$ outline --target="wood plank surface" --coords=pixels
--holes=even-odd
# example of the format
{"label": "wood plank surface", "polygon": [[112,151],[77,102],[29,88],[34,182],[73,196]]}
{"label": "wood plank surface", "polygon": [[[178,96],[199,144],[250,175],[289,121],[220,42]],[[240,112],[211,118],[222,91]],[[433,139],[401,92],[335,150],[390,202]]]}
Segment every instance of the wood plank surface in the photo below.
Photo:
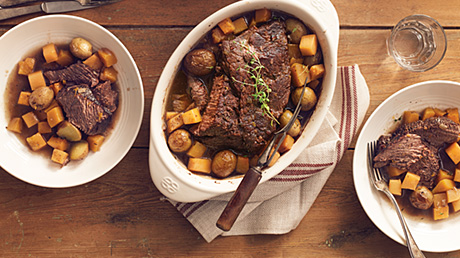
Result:
{"label": "wood plank surface", "polygon": [[[106,27],[125,44],[138,65],[144,85],[145,105],[142,127],[133,147],[122,161],[107,174],[96,180],[80,186],[64,189],[51,189],[34,186],[18,180],[0,168],[0,251],[0,257],[356,257],[409,257],[407,249],[382,233],[368,218],[361,206],[355,192],[352,175],[353,143],[331,176],[311,209],[296,229],[285,235],[263,235],[220,237],[208,244],[185,218],[168,202],[164,200],[151,181],[148,164],[149,125],[151,103],[159,77],[170,55],[181,41],[194,26],[213,12],[235,1],[229,0],[196,0],[192,1],[172,0],[125,0],[118,3],[98,8],[70,13],[96,22]],[[421,81],[442,79],[460,82],[460,21],[458,13],[460,0],[447,1],[415,0],[405,1],[331,0],[338,12],[341,25],[337,64],[342,66],[358,64],[367,82],[372,97],[366,119],[381,102],[395,92],[407,86]],[[392,58],[387,55],[385,41],[393,25],[402,17],[416,13],[432,15],[445,26],[449,45],[445,58],[435,69],[422,73],[407,72],[398,67]],[[40,15],[35,14],[0,22],[0,33],[4,33],[14,25]],[[426,253],[426,257],[460,257],[460,251],[446,253]]]}

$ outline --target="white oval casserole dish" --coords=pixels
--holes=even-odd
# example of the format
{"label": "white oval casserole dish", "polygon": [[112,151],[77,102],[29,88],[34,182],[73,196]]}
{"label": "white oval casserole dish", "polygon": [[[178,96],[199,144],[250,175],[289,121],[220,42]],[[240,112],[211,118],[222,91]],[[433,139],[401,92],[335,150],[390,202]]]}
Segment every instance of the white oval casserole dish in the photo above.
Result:
{"label": "white oval casserole dish", "polygon": [[276,0],[244,0],[235,3],[221,9],[208,17],[195,27],[184,39],[171,56],[162,73],[156,88],[151,109],[149,159],[150,171],[153,182],[162,194],[176,201],[185,202],[194,202],[209,199],[218,195],[234,191],[240,182],[242,177],[223,179],[208,178],[191,173],[182,163],[175,158],[168,148],[165,136],[163,117],[165,110],[165,100],[172,82],[184,56],[190,51],[199,40],[222,20],[228,17],[234,17],[243,13],[263,8],[281,11],[296,17],[312,28],[317,35],[323,54],[326,71],[322,86],[322,90],[315,110],[310,120],[290,151],[286,153],[271,167],[264,170],[261,184],[279,173],[295,160],[300,153],[305,149],[315,136],[327,113],[333,96],[336,81],[338,34],[339,27],[337,14],[330,1],[308,0],[303,1],[297,0],[288,1]]}

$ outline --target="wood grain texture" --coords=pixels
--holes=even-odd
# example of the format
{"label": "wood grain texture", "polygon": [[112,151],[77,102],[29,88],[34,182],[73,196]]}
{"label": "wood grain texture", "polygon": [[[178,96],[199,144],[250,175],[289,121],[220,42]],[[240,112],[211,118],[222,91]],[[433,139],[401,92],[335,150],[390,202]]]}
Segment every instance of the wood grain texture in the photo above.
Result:
{"label": "wood grain texture", "polygon": [[[149,118],[152,97],[162,70],[172,52],[192,28],[210,14],[233,1],[229,0],[210,1],[206,0],[184,1],[178,0],[126,0],[118,3],[94,9],[70,13],[96,22],[106,27],[122,41],[131,53],[139,68],[144,83],[145,103],[144,116],[141,129],[133,147],[124,159],[110,172],[98,179],[84,185],[65,189],[49,189],[26,184],[0,169],[0,257],[280,257],[408,257],[408,251],[382,233],[369,219],[363,210],[355,193],[352,176],[353,143],[329,179],[315,203],[297,228],[288,234],[220,237],[208,244],[183,216],[163,198],[151,181],[148,164]],[[371,103],[366,118],[385,99],[398,90],[415,83],[427,80],[444,79],[460,82],[460,62],[460,20],[458,16],[460,0],[446,0],[438,1],[420,0],[402,1],[332,0],[338,12],[341,23],[338,64],[343,66],[357,63],[368,84],[371,95]],[[434,17],[447,27],[448,49],[444,59],[435,69],[422,73],[415,73],[402,70],[386,53],[385,41],[391,27],[401,18],[412,13],[424,13]],[[0,33],[23,21],[40,15],[31,15],[0,22]],[[460,257],[460,251],[448,253],[427,253],[426,257]]]}

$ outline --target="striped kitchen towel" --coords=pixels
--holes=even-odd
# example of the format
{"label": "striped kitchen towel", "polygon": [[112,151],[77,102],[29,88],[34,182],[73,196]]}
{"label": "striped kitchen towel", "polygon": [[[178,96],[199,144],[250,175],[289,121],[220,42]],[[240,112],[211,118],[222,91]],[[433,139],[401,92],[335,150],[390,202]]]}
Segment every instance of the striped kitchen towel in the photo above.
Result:
{"label": "striped kitchen towel", "polygon": [[180,203],[168,199],[191,223],[201,234],[205,240],[209,242],[220,235],[228,236],[233,235],[266,234],[284,234],[296,228],[311,206],[329,177],[347,149],[363,120],[369,105],[369,92],[365,81],[357,65],[338,68],[336,88],[329,112],[315,138],[305,150],[294,162],[278,175],[258,186],[230,231],[224,232],[215,226],[217,220],[233,193],[224,194],[209,200],[193,203]]}

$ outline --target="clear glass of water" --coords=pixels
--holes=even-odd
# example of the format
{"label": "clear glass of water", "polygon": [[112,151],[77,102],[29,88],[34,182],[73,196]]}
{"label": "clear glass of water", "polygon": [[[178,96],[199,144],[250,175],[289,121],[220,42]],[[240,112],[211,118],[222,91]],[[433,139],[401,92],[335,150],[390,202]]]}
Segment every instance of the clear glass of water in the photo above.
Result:
{"label": "clear glass of water", "polygon": [[388,52],[402,68],[412,71],[422,72],[431,69],[441,62],[445,54],[447,47],[447,39],[443,27],[434,19],[426,15],[417,14],[409,16],[403,19],[393,28],[390,36],[387,40],[387,48]]}

